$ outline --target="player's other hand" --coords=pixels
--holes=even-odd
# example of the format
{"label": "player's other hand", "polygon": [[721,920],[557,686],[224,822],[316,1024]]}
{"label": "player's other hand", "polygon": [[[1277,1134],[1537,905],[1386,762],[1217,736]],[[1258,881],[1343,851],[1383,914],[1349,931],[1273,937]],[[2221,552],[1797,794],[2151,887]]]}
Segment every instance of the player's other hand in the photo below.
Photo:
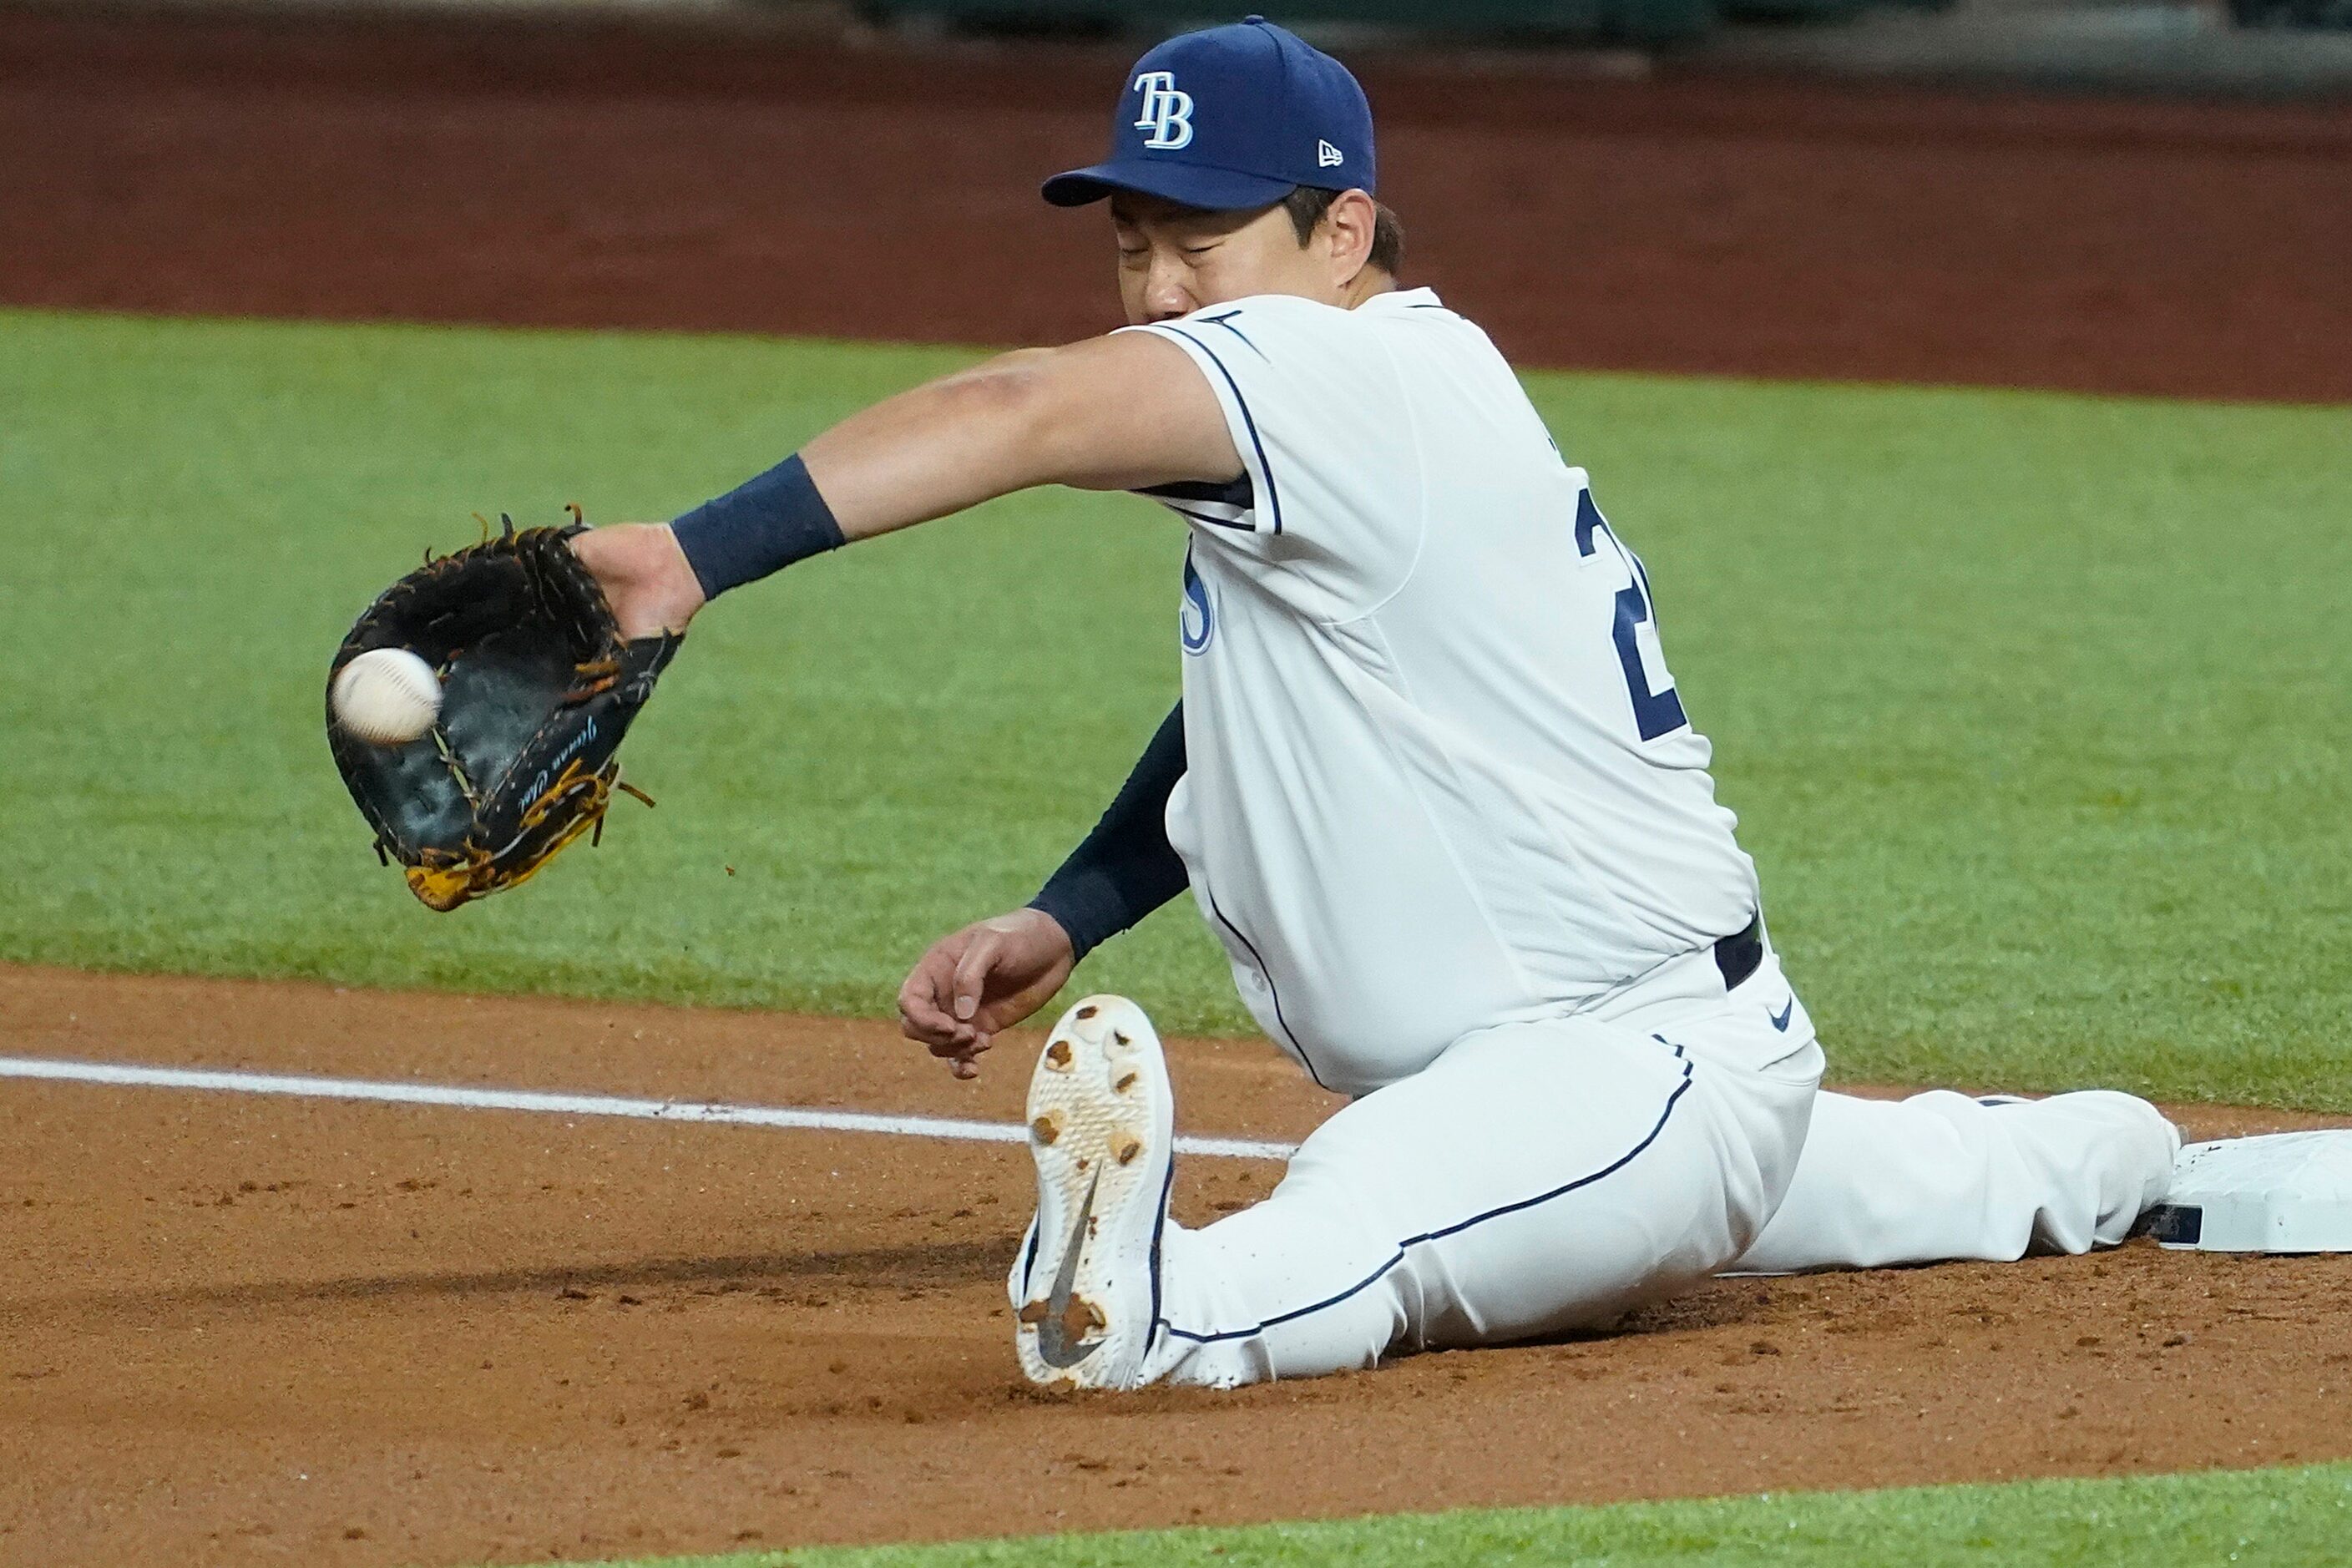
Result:
{"label": "player's other hand", "polygon": [[919,960],[902,986],[898,999],[904,1034],[928,1046],[934,1056],[949,1060],[957,1079],[977,1078],[979,1054],[987,1049],[994,1034],[1024,1020],[1055,994],[1076,966],[1072,943],[1060,924],[1041,911],[1025,908],[974,923],[939,940]]}
{"label": "player's other hand", "polygon": [[624,639],[634,640],[665,632],[681,634],[705,602],[701,585],[667,524],[622,524],[596,528],[574,536],[571,542],[574,552],[605,593]]}

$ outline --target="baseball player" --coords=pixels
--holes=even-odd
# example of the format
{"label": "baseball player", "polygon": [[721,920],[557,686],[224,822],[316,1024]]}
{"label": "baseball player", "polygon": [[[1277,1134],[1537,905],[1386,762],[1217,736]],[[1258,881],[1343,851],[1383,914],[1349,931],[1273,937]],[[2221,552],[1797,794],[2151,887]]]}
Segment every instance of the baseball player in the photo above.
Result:
{"label": "baseball player", "polygon": [[1593,1326],[1727,1269],[1784,1271],[2079,1250],[2118,1241],[2168,1183],[2179,1135],[2149,1104],[2101,1090],[2030,1101],[1932,1093],[1895,1104],[1822,1093],[1822,1051],[1765,928],[1757,877],[1709,777],[1710,751],[1664,658],[1653,584],[1584,470],[1564,458],[1488,337],[1427,289],[1401,287],[1398,223],[1377,201],[1372,117],[1346,68],[1256,17],[1165,42],[1129,73],[1107,161],[1045,182],[1049,203],[1108,202],[1128,328],[1067,347],[1008,354],[866,409],[767,473],[666,525],[596,530],[576,542],[630,635],[680,630],[706,600],[815,553],[1046,483],[1150,495],[1187,531],[1177,616],[1184,693],[1097,826],[1028,906],[946,936],[918,963],[898,996],[905,1030],[969,1078],[992,1037],[1044,1005],[1089,950],[1189,888],[1256,1021],[1319,1085],[1354,1098],[1306,1141],[1269,1199],[1195,1232],[1171,1222],[1172,1097],[1155,1033],[1133,1002],[1090,996],[1062,1018],[1036,1066],[1028,1102],[1040,1207],[1009,1279],[1019,1362],[1036,1382],[1123,1389],[1162,1382],[1224,1386],[1369,1366],[1398,1350],[1496,1343]]}

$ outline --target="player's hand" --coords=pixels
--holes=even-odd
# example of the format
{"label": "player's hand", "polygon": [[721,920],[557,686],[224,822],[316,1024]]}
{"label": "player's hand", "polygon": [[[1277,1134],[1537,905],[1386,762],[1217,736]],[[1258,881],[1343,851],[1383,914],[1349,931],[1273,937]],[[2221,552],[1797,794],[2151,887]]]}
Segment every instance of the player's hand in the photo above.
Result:
{"label": "player's hand", "polygon": [[919,960],[898,996],[903,1032],[950,1063],[957,1079],[978,1077],[977,1056],[987,1049],[994,1034],[1024,1020],[1055,995],[1076,966],[1072,943],[1060,924],[1041,911],[1024,908],[970,925],[940,940]]}
{"label": "player's hand", "polygon": [[624,639],[634,640],[665,632],[679,635],[706,601],[700,584],[667,524],[622,524],[596,528],[574,536],[571,542],[574,552],[605,593]]}

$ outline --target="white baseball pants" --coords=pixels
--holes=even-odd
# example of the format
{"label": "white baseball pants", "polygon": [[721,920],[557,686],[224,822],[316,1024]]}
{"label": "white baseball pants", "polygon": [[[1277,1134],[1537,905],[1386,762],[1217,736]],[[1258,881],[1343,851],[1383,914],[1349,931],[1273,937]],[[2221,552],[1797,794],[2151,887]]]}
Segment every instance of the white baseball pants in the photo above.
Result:
{"label": "white baseball pants", "polygon": [[1948,1092],[1884,1103],[1818,1091],[1823,1057],[1773,956],[1727,995],[1710,955],[1699,954],[1595,1016],[1488,1028],[1462,1038],[1423,1071],[1357,1100],[1310,1135],[1267,1200],[1194,1232],[1169,1224],[1162,1246],[1161,1331],[1148,1369],[1154,1380],[1224,1386],[1370,1366],[1394,1351],[1499,1343],[1597,1326],[1724,1271],[1780,1272],[1958,1258],[2003,1258],[2117,1243],[2168,1183],[2179,1134],[2145,1101],[2103,1091],[1991,1105]]}

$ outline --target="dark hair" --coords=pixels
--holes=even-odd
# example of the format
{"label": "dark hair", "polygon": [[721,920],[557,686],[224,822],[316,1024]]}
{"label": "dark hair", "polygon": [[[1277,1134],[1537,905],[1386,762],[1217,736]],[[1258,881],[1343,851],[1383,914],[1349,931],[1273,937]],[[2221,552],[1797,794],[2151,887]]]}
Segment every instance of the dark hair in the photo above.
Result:
{"label": "dark hair", "polygon": [[[1306,245],[1341,192],[1337,190],[1302,185],[1294,188],[1280,205],[1289,216],[1300,246]],[[1401,272],[1404,238],[1402,222],[1390,208],[1375,200],[1375,226],[1367,264],[1394,277]]]}

